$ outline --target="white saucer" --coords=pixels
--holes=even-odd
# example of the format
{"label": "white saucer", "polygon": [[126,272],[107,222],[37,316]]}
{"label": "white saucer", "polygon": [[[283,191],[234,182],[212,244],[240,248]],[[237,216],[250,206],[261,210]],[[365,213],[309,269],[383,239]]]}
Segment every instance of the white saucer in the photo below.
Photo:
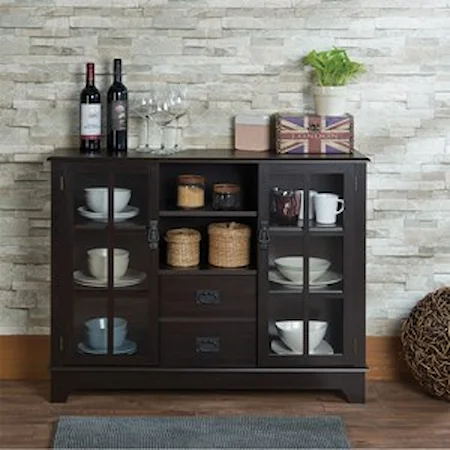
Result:
{"label": "white saucer", "polygon": [[[88,209],[84,206],[77,207],[77,211],[84,217],[95,221],[104,223],[108,221],[108,214],[101,213],[92,211]],[[133,218],[139,214],[139,208],[128,205],[124,209],[123,211],[114,213],[114,222],[122,222],[129,219]]]}
{"label": "white saucer", "polygon": [[[331,284],[334,284],[339,282],[343,279],[342,275],[330,270],[329,270],[315,280],[310,281],[309,287],[313,289],[319,289]],[[268,279],[272,282],[286,286],[296,288],[303,287],[303,282],[295,282],[287,279],[276,270],[269,270]]]}
{"label": "white saucer", "polygon": [[[273,352],[280,355],[302,355],[304,352],[297,352],[292,350],[288,347],[279,339],[272,340],[270,345]],[[309,354],[314,355],[330,355],[334,354],[334,351],[330,344],[324,340],[323,339],[319,345],[316,348],[309,352]]]}
{"label": "white saucer", "polygon": [[[141,283],[146,277],[146,273],[138,271],[133,269],[129,269],[121,278],[114,280],[114,287],[128,287],[136,285]],[[99,279],[92,276],[84,273],[78,270],[73,273],[74,281],[78,284],[87,287],[93,287],[104,288],[108,286],[108,283],[106,279]]]}
{"label": "white saucer", "polygon": [[[113,354],[117,355],[122,354],[131,354],[135,353],[137,348],[137,344],[133,341],[129,340],[125,340],[122,345],[118,347],[113,349]],[[78,347],[79,352],[97,355],[107,355],[107,349],[95,349],[90,347],[83,342],[79,342],[77,347]]]}
{"label": "white saucer", "polygon": [[323,228],[333,228],[337,227],[337,222],[336,222],[329,224],[315,222],[314,226],[316,227]]}

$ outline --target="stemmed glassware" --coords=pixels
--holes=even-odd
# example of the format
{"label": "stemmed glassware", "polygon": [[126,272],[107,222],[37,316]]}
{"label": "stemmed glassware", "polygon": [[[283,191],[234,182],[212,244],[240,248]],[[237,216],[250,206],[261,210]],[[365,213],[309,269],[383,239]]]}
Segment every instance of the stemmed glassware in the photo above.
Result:
{"label": "stemmed glassware", "polygon": [[[182,149],[179,123],[179,119],[187,113],[188,107],[186,96],[186,88],[179,86],[173,87],[160,87],[150,89],[148,93],[141,95],[136,99],[132,108],[136,114],[144,120],[145,126],[145,143],[140,146],[138,150],[160,155],[165,155],[177,152]],[[174,145],[168,145],[167,132],[167,126],[174,120],[176,121]],[[160,135],[159,146],[151,146],[152,136],[152,123],[156,125]]]}
{"label": "stemmed glassware", "polygon": [[151,145],[152,139],[152,135],[151,131],[152,127],[152,120],[151,115],[155,106],[154,103],[154,92],[152,91],[148,94],[143,94],[136,97],[132,103],[131,109],[143,120],[144,126],[144,138],[141,134],[141,143],[137,150],[143,152],[150,152],[156,149]]}
{"label": "stemmed glassware", "polygon": [[181,135],[181,130],[179,126],[179,119],[187,114],[188,110],[187,93],[187,88],[184,86],[177,86],[172,89],[170,104],[170,110],[174,117],[176,122],[175,131],[175,142],[174,151],[176,152],[182,150]]}
{"label": "stemmed glassware", "polygon": [[171,153],[171,149],[166,146],[166,130],[167,126],[175,117],[170,108],[170,93],[162,91],[158,91],[160,92],[155,92],[153,99],[153,103],[154,107],[151,109],[150,116],[154,122],[158,125],[160,130],[161,142],[160,149],[153,152],[155,154],[167,154]]}

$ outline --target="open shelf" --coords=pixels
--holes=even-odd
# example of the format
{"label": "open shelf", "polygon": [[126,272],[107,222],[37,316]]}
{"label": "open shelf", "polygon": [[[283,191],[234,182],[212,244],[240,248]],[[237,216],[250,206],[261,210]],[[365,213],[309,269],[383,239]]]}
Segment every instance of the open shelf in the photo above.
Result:
{"label": "open shelf", "polygon": [[[319,297],[335,297],[333,296],[340,297],[343,295],[342,283],[337,283],[334,287],[328,286],[318,289],[316,288],[312,289],[310,288],[308,294],[310,298]],[[272,294],[286,294],[286,295],[298,293],[303,293],[303,287],[294,288],[279,286],[275,283],[270,283],[270,288],[269,293]]]}
{"label": "open shelf", "polygon": [[[126,293],[127,294],[146,294],[148,289],[147,287],[147,283],[143,283],[133,286],[121,287],[117,287],[113,288],[115,292],[122,294]],[[108,287],[93,287],[83,286],[73,282],[74,287],[74,291],[92,294],[99,293],[103,293],[108,290]]]}
{"label": "open shelf", "polygon": [[207,207],[200,209],[187,210],[177,209],[167,209],[159,211],[160,217],[197,217],[228,218],[257,217],[258,214],[257,211],[249,210],[244,210],[222,211],[212,209],[212,207]]}
{"label": "open shelf", "polygon": [[193,267],[185,268],[173,267],[163,263],[160,264],[159,275],[195,274],[193,275],[215,275],[213,276],[222,275],[249,276],[256,276],[257,272],[256,268],[250,266],[242,268],[221,268],[209,265],[210,264],[201,264],[197,266]]}
{"label": "open shelf", "polygon": [[[135,221],[128,221],[122,222],[113,223],[114,229],[115,231],[122,232],[145,231],[147,227],[143,224]],[[75,223],[74,228],[77,231],[104,231],[108,228],[108,223],[89,221],[83,222]]]}
{"label": "open shelf", "polygon": [[[343,227],[339,226],[330,226],[332,227],[319,226],[313,222],[309,228],[309,234],[316,236],[343,236],[344,232]],[[273,225],[275,226],[270,226],[269,231],[274,234],[281,235],[292,235],[290,234],[298,235],[302,235],[305,231],[304,227],[298,226],[287,226]]]}
{"label": "open shelf", "polygon": [[[211,211],[213,186],[218,183],[237,184],[241,190],[241,203],[243,211],[256,211],[258,195],[257,189],[258,185],[258,173],[257,166],[252,164],[234,164],[230,162],[223,164],[216,164],[209,162],[201,161],[203,162],[187,162],[182,165],[167,162],[160,164],[159,171],[160,194],[159,205],[160,212],[165,211],[172,211],[174,205],[177,205],[177,190],[178,176],[186,174],[193,174],[203,176],[205,180],[205,200],[206,210],[210,209]],[[229,216],[218,211],[219,217],[242,217],[244,216],[234,215]]]}
{"label": "open shelf", "polygon": [[292,235],[290,234],[298,235],[302,235],[304,231],[302,227],[294,226],[283,226],[275,225],[269,227],[269,231],[272,233],[281,235],[283,234]]}
{"label": "open shelf", "polygon": [[314,224],[309,228],[309,232],[311,235],[318,236],[342,236],[344,235],[344,231],[343,227],[338,225],[336,226],[322,226],[315,224]]}

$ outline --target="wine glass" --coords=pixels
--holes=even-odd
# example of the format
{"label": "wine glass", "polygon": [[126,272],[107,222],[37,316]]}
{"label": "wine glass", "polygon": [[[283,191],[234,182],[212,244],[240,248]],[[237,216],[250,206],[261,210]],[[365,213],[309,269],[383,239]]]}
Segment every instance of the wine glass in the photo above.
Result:
{"label": "wine glass", "polygon": [[153,93],[152,100],[152,108],[150,114],[150,116],[155,123],[159,126],[161,138],[161,144],[159,149],[152,150],[152,153],[157,154],[163,155],[171,153],[171,149],[166,147],[165,141],[166,129],[167,126],[175,117],[170,108],[170,97],[167,91],[161,90]]}
{"label": "wine glass", "polygon": [[[144,134],[145,134],[144,143],[141,143],[137,150],[144,152],[149,152],[152,150],[151,141],[152,136],[151,131],[152,125],[152,119],[151,114],[155,107],[154,102],[154,94],[152,89],[149,94],[143,94],[135,97],[132,102],[131,110],[138,116],[142,119],[145,127]],[[159,142],[158,145],[159,148]]]}
{"label": "wine glass", "polygon": [[187,87],[179,85],[179,86],[173,88],[170,98],[170,110],[174,117],[176,122],[175,131],[175,142],[174,151],[176,152],[182,150],[181,135],[181,130],[179,126],[179,119],[187,114],[188,110],[187,91]]}

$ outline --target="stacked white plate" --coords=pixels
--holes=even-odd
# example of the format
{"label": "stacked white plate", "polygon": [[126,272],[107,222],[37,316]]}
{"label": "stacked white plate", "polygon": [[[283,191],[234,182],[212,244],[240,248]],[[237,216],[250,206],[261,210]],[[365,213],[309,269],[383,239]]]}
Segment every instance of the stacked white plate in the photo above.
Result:
{"label": "stacked white plate", "polygon": [[[77,208],[80,215],[91,220],[104,223],[108,222],[108,213],[96,212],[87,209],[84,205]],[[137,216],[139,213],[139,208],[132,206],[126,206],[122,211],[113,213],[114,222],[122,222],[130,219]]]}
{"label": "stacked white plate", "polygon": [[[114,287],[128,287],[140,284],[146,278],[146,274],[142,272],[132,269],[128,269],[126,273],[122,277],[114,279]],[[108,280],[96,278],[79,270],[75,270],[73,274],[74,281],[79,284],[85,287],[104,288],[108,286]]]}
{"label": "stacked white plate", "polygon": [[[280,340],[276,339],[271,341],[271,350],[275,353],[279,355],[293,356],[294,355],[302,355],[304,352],[297,352],[292,350],[288,347]],[[313,350],[308,354],[315,355],[333,355],[334,351],[330,344],[323,339],[320,344]]]}
{"label": "stacked white plate", "polygon": [[[316,279],[309,282],[310,289],[321,289],[329,285],[334,284],[339,282],[343,279],[342,274],[340,274],[331,270],[327,270],[325,273]],[[303,281],[298,282],[290,280],[284,277],[281,273],[274,269],[269,271],[268,277],[269,281],[291,288],[297,289],[303,287]]]}

